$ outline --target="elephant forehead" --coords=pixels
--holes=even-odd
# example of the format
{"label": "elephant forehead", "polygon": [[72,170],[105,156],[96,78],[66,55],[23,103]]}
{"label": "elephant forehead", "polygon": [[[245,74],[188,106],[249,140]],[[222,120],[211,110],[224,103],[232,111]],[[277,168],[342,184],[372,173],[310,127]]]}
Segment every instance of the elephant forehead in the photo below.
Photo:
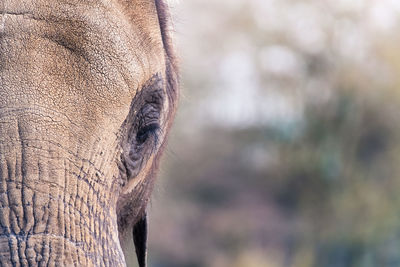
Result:
{"label": "elephant forehead", "polygon": [[[120,89],[133,91],[153,75],[158,72],[163,72],[164,67],[164,57],[162,39],[158,22],[156,7],[153,1],[76,1],[72,0],[62,1],[40,1],[6,0],[0,6],[0,37],[2,57],[2,62],[6,63],[18,59],[19,66],[26,61],[36,65],[57,60],[58,66],[45,67],[49,69],[60,68],[64,78],[76,78],[76,73],[72,69],[68,72],[65,68],[74,63],[73,67],[86,75],[85,80],[101,80],[96,83],[110,84],[120,81],[126,82],[127,88],[119,85]],[[97,84],[93,87],[102,93],[107,89]],[[9,53],[13,48],[17,55]]]}
{"label": "elephant forehead", "polygon": [[67,114],[75,114],[84,120],[85,116],[95,122],[96,117],[105,118],[107,114],[113,117],[117,126],[127,114],[131,99],[146,81],[156,73],[164,73],[165,67],[162,40],[154,1],[80,1],[68,0],[48,1],[4,0],[0,6],[0,106],[12,106],[35,102],[37,104],[62,109]]}

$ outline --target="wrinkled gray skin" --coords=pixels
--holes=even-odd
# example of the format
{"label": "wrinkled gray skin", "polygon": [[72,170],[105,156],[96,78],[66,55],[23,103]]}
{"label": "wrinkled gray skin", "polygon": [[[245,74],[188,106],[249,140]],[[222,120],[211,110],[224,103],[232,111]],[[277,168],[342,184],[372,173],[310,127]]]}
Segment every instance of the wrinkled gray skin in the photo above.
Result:
{"label": "wrinkled gray skin", "polygon": [[0,266],[126,266],[120,242],[131,233],[133,225],[143,216],[153,183],[155,170],[175,108],[176,90],[176,72],[167,29],[167,11],[164,2],[152,0],[0,0]]}

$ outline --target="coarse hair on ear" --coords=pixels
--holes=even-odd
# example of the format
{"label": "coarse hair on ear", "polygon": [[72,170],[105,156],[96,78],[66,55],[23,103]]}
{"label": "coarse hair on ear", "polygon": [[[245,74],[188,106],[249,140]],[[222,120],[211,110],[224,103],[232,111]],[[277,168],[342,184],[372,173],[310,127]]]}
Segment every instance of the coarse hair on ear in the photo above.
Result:
{"label": "coarse hair on ear", "polygon": [[[173,117],[175,113],[177,107],[177,103],[179,98],[179,66],[178,57],[176,56],[174,43],[172,38],[173,34],[173,28],[172,21],[169,8],[168,1],[162,0],[155,0],[162,39],[165,54],[166,74],[165,72],[166,86],[166,92],[168,96],[168,102],[169,100],[168,109],[168,117]],[[172,118],[169,121],[170,126],[172,122]]]}

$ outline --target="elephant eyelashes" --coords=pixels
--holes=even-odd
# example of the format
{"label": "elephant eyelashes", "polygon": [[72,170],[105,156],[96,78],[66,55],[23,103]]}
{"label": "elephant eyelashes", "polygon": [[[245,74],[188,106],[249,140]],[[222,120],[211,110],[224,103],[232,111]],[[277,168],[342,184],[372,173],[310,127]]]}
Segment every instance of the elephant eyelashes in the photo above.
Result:
{"label": "elephant eyelashes", "polygon": [[[138,144],[142,144],[146,142],[149,138],[151,136],[157,137],[157,132],[160,128],[159,124],[158,123],[154,123],[141,128],[140,128],[136,136],[136,140]],[[157,143],[156,141],[155,143]]]}
{"label": "elephant eyelashes", "polygon": [[140,171],[148,159],[158,148],[160,143],[159,141],[162,133],[161,124],[161,114],[163,110],[164,100],[164,91],[162,79],[157,75],[145,84],[140,92],[134,98],[131,105],[131,110],[125,123],[127,137],[123,145],[124,151],[121,160],[125,167],[127,179],[134,178]]}
{"label": "elephant eyelashes", "polygon": [[158,89],[154,90],[149,90],[149,92],[142,92],[148,96],[145,96],[143,100],[141,108],[137,115],[136,122],[136,144],[139,146],[145,144],[148,140],[153,139],[153,144],[156,148],[158,144],[158,138],[160,127],[160,116],[164,100],[163,93],[163,89]]}

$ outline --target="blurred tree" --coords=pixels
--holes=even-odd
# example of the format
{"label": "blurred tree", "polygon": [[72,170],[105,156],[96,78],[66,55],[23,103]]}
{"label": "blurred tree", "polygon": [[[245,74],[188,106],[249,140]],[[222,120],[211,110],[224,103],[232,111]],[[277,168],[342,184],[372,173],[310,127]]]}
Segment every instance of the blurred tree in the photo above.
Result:
{"label": "blurred tree", "polygon": [[179,47],[182,52],[183,90],[182,102],[168,150],[169,156],[162,168],[161,185],[152,203],[150,264],[158,267],[185,266],[345,267],[400,266],[400,180],[397,175],[400,171],[400,53],[398,49],[400,6],[399,1],[273,0],[194,0],[183,1],[176,7]]}

